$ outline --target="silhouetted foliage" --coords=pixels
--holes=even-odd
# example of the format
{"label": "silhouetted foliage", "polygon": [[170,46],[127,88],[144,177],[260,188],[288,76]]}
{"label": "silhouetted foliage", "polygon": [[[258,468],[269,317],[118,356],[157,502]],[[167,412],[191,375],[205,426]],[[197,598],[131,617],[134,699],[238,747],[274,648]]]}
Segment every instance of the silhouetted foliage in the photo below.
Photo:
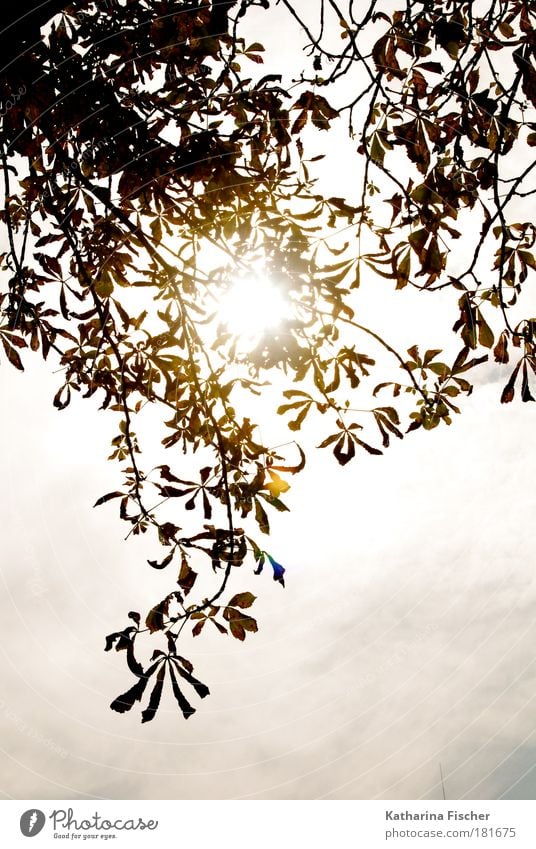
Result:
{"label": "silhouetted foliage", "polygon": [[[96,503],[118,500],[120,517],[136,535],[153,529],[163,550],[149,566],[170,572],[174,589],[144,615],[131,611],[127,628],[108,637],[105,650],[123,651],[136,684],[112,702],[111,709],[124,714],[149,693],[141,721],[154,719],[166,678],[185,719],[195,711],[189,698],[209,695],[176,645],[185,627],[196,637],[207,627],[242,640],[257,631],[251,592],[242,591],[225,601],[232,573],[249,564],[258,575],[266,568],[282,586],[285,570],[254,536],[269,533],[270,511],[286,511],[287,478],[305,467],[304,449],[291,441],[286,452],[264,445],[254,420],[238,412],[263,391],[271,372],[285,376],[288,384],[275,408],[295,434],[311,419],[324,431],[320,443],[344,466],[364,452],[379,454],[409,431],[450,424],[462,396],[472,392],[471,373],[492,354],[496,363],[509,369],[501,402],[533,401],[536,318],[524,315],[524,289],[533,284],[535,226],[531,214],[536,129],[535,8],[533,2],[417,2],[280,4],[303,37],[302,74],[293,84],[263,70],[264,47],[241,36],[241,25],[253,16],[260,32],[276,5],[265,0],[212,3],[176,0],[102,0],[47,3],[8,2],[0,38],[1,157],[4,197],[0,341],[7,360],[20,371],[28,348],[62,367],[62,380],[53,402],[62,411],[77,392],[118,416],[110,459],[120,466],[123,482]],[[385,328],[361,322],[359,286],[364,271],[391,289],[451,292],[453,354],[442,353],[451,339],[423,352],[414,340],[400,352],[387,340]],[[218,317],[220,298],[234,278],[259,273],[259,263],[290,305],[278,331],[259,331],[248,351]],[[346,122],[356,152],[353,185],[361,174],[360,200],[322,194],[315,181],[317,157],[307,152],[315,131],[328,135],[334,122]],[[165,429],[163,464],[143,470],[141,435],[147,405],[158,410]],[[143,638],[164,640],[145,666],[135,654]],[[195,596],[201,572],[215,577],[212,594]],[[199,457],[198,474],[184,473],[183,455]]]}

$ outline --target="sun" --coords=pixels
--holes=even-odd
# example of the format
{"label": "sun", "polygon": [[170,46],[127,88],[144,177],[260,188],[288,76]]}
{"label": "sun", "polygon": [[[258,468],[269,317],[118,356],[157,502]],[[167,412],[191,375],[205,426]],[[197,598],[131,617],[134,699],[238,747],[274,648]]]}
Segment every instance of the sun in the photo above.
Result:
{"label": "sun", "polygon": [[283,294],[281,289],[268,277],[261,274],[238,278],[232,283],[221,298],[218,310],[218,321],[225,326],[230,333],[243,341],[253,340],[264,333],[276,330],[284,320],[289,318],[291,313],[291,302]]}

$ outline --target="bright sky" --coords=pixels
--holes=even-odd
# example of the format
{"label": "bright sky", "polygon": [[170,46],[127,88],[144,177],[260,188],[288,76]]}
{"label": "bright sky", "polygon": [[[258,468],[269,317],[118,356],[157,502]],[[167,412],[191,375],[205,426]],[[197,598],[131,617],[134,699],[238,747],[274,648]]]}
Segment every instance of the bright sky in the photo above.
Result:
{"label": "bright sky", "polygon": [[[106,459],[115,423],[91,402],[78,402],[61,414],[51,408],[57,378],[27,356],[27,375],[0,368],[3,409],[0,466],[2,473],[3,554],[0,569],[4,634],[0,656],[2,683],[0,789],[3,798],[438,798],[441,763],[447,798],[534,798],[534,646],[536,590],[532,572],[534,497],[533,407],[529,404],[498,405],[501,385],[491,368],[451,428],[411,435],[380,458],[365,456],[342,470],[328,453],[314,456],[287,496],[292,513],[274,517],[271,550],[287,569],[287,588],[283,591],[268,575],[235,577],[234,588],[254,590],[260,631],[243,644],[214,634],[185,644],[184,652],[213,693],[186,724],[167,695],[155,722],[141,727],[138,710],[122,717],[109,711],[108,702],[132,682],[121,656],[103,653],[105,635],[123,624],[125,609],[142,609],[168,591],[169,576],[151,571],[144,561],[155,552],[148,539],[122,541],[125,531],[113,504],[93,511],[94,500],[117,485],[116,469]],[[404,293],[405,320],[393,322],[394,343],[414,342],[413,330],[422,324],[422,307]],[[348,165],[336,136],[325,162],[337,194],[348,181]],[[384,297],[370,284],[367,310],[386,311]],[[451,318],[439,309],[430,340]],[[269,40],[280,35],[276,24],[262,33]]]}
{"label": "bright sky", "polygon": [[526,798],[534,794],[534,607],[536,596],[532,566],[533,494],[532,419],[530,407],[499,408],[497,384],[481,387],[453,428],[415,436],[383,458],[364,457],[344,471],[317,457],[289,492],[292,514],[274,520],[273,551],[289,570],[285,591],[266,576],[235,578],[236,590],[254,590],[260,632],[243,645],[217,635],[185,643],[183,649],[213,693],[186,724],[167,697],[155,722],[142,727],[136,714],[120,716],[108,710],[109,700],[128,686],[131,677],[118,656],[103,653],[104,635],[123,622],[125,608],[144,608],[149,598],[159,599],[168,584],[144,563],[154,553],[145,540],[122,542],[123,530],[111,506],[91,511],[93,500],[114,485],[113,470],[104,463],[111,425],[86,402],[60,415],[48,404],[54,382],[35,366],[26,377],[2,370],[4,417],[0,459],[3,477],[3,621],[0,788],[4,798],[318,798],[438,798],[439,762],[443,766],[448,798]]}

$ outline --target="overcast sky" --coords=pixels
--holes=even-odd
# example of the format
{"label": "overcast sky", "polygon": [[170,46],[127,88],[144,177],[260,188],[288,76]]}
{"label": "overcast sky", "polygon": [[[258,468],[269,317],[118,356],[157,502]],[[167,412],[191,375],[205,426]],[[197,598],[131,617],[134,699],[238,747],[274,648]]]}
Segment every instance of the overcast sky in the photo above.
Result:
{"label": "overcast sky", "polygon": [[[59,380],[35,357],[26,356],[27,374],[21,375],[2,363],[0,378],[2,401],[0,456],[3,533],[1,565],[3,639],[0,648],[0,791],[4,798],[441,798],[440,764],[448,798],[534,798],[536,588],[533,577],[534,477],[534,405],[499,405],[504,374],[491,369],[451,427],[413,434],[379,458],[365,455],[342,470],[328,453],[313,457],[287,497],[292,513],[274,517],[271,551],[288,568],[285,591],[265,575],[236,575],[233,589],[255,591],[259,632],[242,643],[214,634],[186,642],[182,652],[194,662],[197,675],[211,686],[211,695],[187,723],[166,694],[156,720],[142,727],[138,709],[122,716],[109,711],[109,702],[133,683],[122,655],[103,652],[105,634],[124,626],[126,610],[145,610],[169,591],[169,577],[148,569],[145,558],[156,553],[148,538],[123,541],[126,526],[117,519],[115,504],[92,510],[95,499],[118,485],[117,471],[106,459],[115,419],[97,412],[95,403],[78,401],[61,414],[50,403]],[[403,318],[391,327],[395,343],[412,343],[422,315],[405,292]],[[334,190],[348,185],[348,169],[337,144],[326,164]],[[452,314],[436,308],[428,345],[442,327],[452,326]],[[386,311],[383,299],[367,298],[365,309]]]}
{"label": "overcast sky", "polygon": [[53,382],[37,361],[26,376],[1,369],[3,408],[1,454],[4,536],[1,574],[3,585],[0,722],[2,727],[1,790],[5,798],[245,798],[437,798],[440,762],[449,798],[534,798],[534,654],[536,589],[533,577],[533,406],[498,406],[499,384],[481,386],[450,430],[414,434],[381,459],[365,456],[341,471],[326,457],[311,463],[289,493],[292,512],[275,523],[272,548],[289,569],[286,591],[267,576],[235,578],[236,590],[251,588],[258,594],[259,633],[242,644],[217,635],[183,644],[201,679],[210,683],[212,694],[186,724],[168,699],[151,725],[140,726],[139,711],[121,717],[108,709],[109,701],[132,682],[121,655],[103,653],[104,635],[123,624],[126,609],[144,609],[168,590],[164,577],[149,570],[143,559],[154,551],[145,540],[122,542],[124,530],[111,505],[92,511],[95,499],[114,484],[113,469],[105,460],[112,423],[85,402],[59,414],[50,405]]}

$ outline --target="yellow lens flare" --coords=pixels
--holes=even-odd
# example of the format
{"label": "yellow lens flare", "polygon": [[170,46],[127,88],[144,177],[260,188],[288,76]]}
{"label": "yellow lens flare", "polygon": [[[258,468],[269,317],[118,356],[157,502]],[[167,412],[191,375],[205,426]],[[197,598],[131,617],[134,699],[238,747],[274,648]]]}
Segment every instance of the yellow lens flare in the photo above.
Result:
{"label": "yellow lens flare", "polygon": [[254,342],[259,336],[268,332],[277,330],[283,321],[291,316],[291,302],[283,294],[279,288],[267,277],[261,275],[239,278],[232,284],[221,298],[218,310],[218,322],[224,325],[228,331],[242,342]]}

